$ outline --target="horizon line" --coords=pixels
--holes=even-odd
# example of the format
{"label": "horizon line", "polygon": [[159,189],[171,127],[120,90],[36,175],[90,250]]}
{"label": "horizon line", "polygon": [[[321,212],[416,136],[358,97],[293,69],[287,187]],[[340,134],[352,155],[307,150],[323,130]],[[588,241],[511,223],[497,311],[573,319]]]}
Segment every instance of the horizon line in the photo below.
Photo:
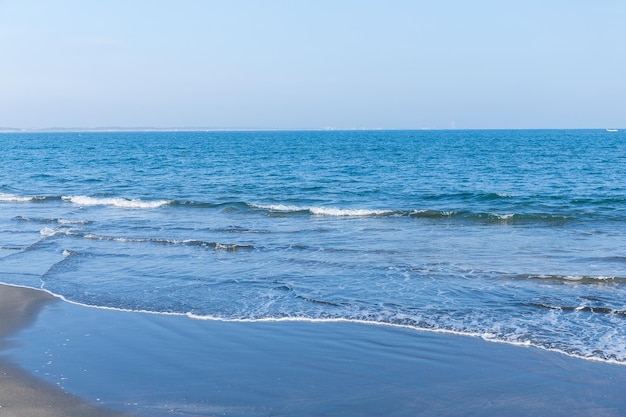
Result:
{"label": "horizon line", "polygon": [[386,131],[452,131],[481,130],[621,130],[621,128],[607,127],[602,128],[598,127],[578,128],[433,128],[429,127],[413,128],[380,128],[360,127],[346,128],[328,127],[306,128],[283,128],[261,127],[151,127],[147,126],[143,127],[129,127],[112,126],[108,127],[60,127],[26,128],[0,127],[0,133],[28,133],[83,132],[238,132],[273,131]]}

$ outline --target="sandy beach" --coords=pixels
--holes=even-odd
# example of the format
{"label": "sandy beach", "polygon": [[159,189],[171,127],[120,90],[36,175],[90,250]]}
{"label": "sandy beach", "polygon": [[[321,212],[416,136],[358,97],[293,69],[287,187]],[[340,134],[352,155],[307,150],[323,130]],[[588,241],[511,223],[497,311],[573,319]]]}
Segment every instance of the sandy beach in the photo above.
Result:
{"label": "sandy beach", "polygon": [[582,360],[541,350],[482,341],[481,339],[382,326],[347,323],[266,322],[249,323],[192,320],[186,317],[121,312],[82,307],[56,300],[44,292],[0,285],[4,344],[0,392],[0,416],[111,416],[118,415],[94,405],[142,416],[190,415],[267,416],[366,416],[516,416],[539,415],[566,416],[619,416],[626,408],[623,387],[626,382],[626,367]]}
{"label": "sandy beach", "polygon": [[[13,417],[108,417],[121,416],[121,414],[96,407],[66,392],[54,385],[43,381],[29,374],[20,368],[5,361],[0,356],[0,416]],[[47,304],[58,300],[45,292],[10,286],[0,285],[0,349],[5,347],[4,338],[33,322],[42,307]]]}

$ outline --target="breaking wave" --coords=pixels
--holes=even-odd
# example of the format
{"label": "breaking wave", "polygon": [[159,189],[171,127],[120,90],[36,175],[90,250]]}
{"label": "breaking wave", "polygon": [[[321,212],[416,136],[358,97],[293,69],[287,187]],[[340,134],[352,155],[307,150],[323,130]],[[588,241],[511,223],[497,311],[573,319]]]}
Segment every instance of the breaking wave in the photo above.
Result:
{"label": "breaking wave", "polygon": [[110,206],[121,208],[134,209],[151,209],[160,207],[171,203],[171,200],[159,200],[149,201],[138,199],[128,199],[120,197],[100,198],[85,196],[61,196],[62,200],[67,201],[80,206],[97,206],[101,205]]}
{"label": "breaking wave", "polygon": [[29,196],[25,196],[14,194],[0,193],[0,202],[31,202],[41,200],[43,199],[43,197]]}
{"label": "breaking wave", "polygon": [[[272,204],[246,202],[237,200],[221,202],[183,200],[159,198],[151,200],[118,196],[104,197],[97,197],[85,195],[42,196],[30,196],[11,193],[0,193],[0,202],[38,203],[63,201],[82,207],[105,206],[126,209],[154,209],[166,206],[181,209],[185,208],[227,211],[259,212],[272,216],[300,216],[304,215],[326,217],[405,217],[415,219],[469,221],[498,225],[527,224],[537,223],[560,224],[566,222],[584,219],[594,219],[595,214],[584,212],[562,212],[557,209],[553,211],[537,211],[534,207],[526,206],[503,208],[491,207],[487,210],[481,210],[484,198],[507,200],[511,197],[498,194],[476,197],[476,200],[468,200],[459,208],[458,201],[449,208],[382,208],[350,207],[315,205],[296,205],[280,203]],[[421,203],[427,206],[434,198],[427,198]]]}
{"label": "breaking wave", "polygon": [[252,204],[249,206],[256,208],[267,210],[269,212],[296,213],[308,213],[316,215],[337,216],[356,216],[360,217],[365,216],[380,216],[393,214],[394,210],[370,209],[344,209],[333,207],[316,207],[306,206],[302,207],[298,206],[278,204],[274,205]]}

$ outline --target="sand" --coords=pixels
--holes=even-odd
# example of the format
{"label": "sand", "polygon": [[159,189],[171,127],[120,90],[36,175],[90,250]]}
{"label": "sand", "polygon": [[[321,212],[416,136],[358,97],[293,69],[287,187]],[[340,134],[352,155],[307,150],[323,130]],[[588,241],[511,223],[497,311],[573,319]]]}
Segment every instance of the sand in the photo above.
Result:
{"label": "sand", "polygon": [[[80,399],[65,392],[56,386],[45,382],[28,374],[23,370],[5,361],[0,360],[0,416],[7,417],[107,417],[119,416],[123,415],[96,407]],[[58,300],[45,292],[10,286],[0,285],[0,347],[2,347],[2,338],[15,332],[31,323],[44,305]]]}
{"label": "sand", "polygon": [[40,291],[0,286],[0,314],[5,345],[0,384],[0,416],[115,416],[100,406],[140,416],[360,416],[518,416],[539,415],[562,416],[622,416],[626,408],[626,366],[592,362],[534,348],[486,342],[478,338],[353,323],[265,322],[246,323],[193,320],[186,317],[134,313],[88,308],[59,301]]}

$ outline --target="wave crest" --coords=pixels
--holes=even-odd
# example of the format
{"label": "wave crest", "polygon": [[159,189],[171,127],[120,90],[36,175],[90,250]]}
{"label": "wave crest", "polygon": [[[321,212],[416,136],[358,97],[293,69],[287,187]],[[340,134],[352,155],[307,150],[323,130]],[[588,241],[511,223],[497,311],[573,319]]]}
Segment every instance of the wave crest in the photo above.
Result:
{"label": "wave crest", "polygon": [[36,201],[41,199],[40,197],[24,196],[14,194],[0,193],[0,202],[29,202]]}
{"label": "wave crest", "polygon": [[59,235],[80,238],[88,240],[105,241],[110,241],[124,243],[143,243],[165,245],[182,245],[213,249],[220,251],[234,252],[234,251],[255,249],[255,246],[247,244],[213,242],[191,239],[170,239],[158,238],[126,237],[119,237],[99,235],[91,233],[84,233],[78,230],[63,227],[59,228],[46,227],[40,230],[40,235],[44,238],[54,237]]}
{"label": "wave crest", "polygon": [[376,216],[389,215],[394,213],[394,210],[376,209],[345,209],[333,207],[311,206],[299,206],[278,204],[274,205],[251,204],[252,207],[267,210],[271,212],[294,213],[308,213],[316,215],[322,215],[340,217],[353,217]]}
{"label": "wave crest", "polygon": [[103,205],[121,208],[136,209],[148,209],[157,208],[171,203],[171,200],[161,200],[147,201],[139,199],[128,199],[120,197],[100,198],[85,196],[62,196],[62,200],[68,201],[79,206],[94,206]]}
{"label": "wave crest", "polygon": [[[32,202],[39,203],[59,201],[66,201],[82,207],[97,206],[107,206],[115,208],[132,209],[153,209],[165,206],[177,208],[214,209],[226,212],[235,211],[259,210],[270,216],[281,216],[306,215],[336,217],[405,217],[419,219],[453,221],[472,221],[490,224],[503,225],[537,223],[559,224],[578,219],[577,215],[570,213],[526,211],[522,208],[518,211],[507,209],[500,211],[481,211],[472,206],[435,209],[431,208],[391,208],[387,209],[373,208],[344,208],[333,206],[292,205],[279,203],[273,204],[251,203],[243,201],[213,202],[166,199],[148,200],[119,197],[95,197],[83,195],[47,196],[25,196],[17,194],[0,193],[0,202]],[[498,198],[507,198],[509,197],[493,194]]]}

